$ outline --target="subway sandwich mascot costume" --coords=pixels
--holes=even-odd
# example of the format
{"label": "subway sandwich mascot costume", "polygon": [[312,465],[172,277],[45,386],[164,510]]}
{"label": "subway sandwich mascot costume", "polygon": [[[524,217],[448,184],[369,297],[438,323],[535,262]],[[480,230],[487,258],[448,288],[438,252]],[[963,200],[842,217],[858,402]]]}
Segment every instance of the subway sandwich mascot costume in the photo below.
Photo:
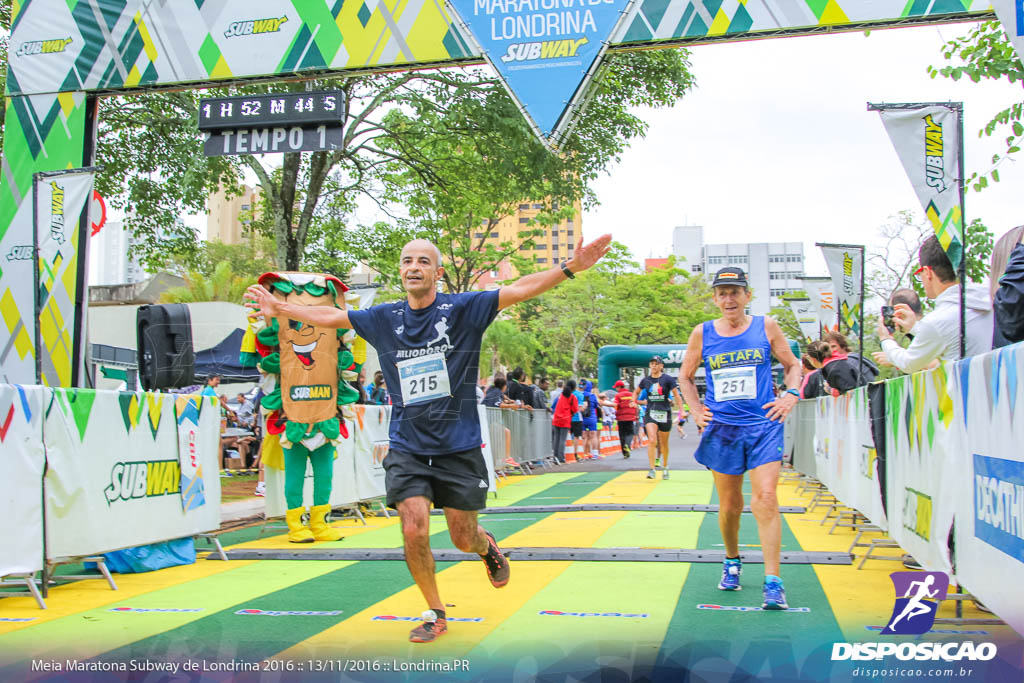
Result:
{"label": "subway sandwich mascot costume", "polygon": [[[295,543],[340,540],[341,532],[327,525],[336,444],[349,436],[342,410],[359,398],[359,392],[348,382],[357,379],[360,367],[350,346],[356,336],[353,330],[321,328],[280,317],[254,322],[242,346],[242,365],[255,365],[265,374],[261,404],[267,416],[265,437],[270,440],[279,439],[281,450],[264,447],[264,465],[284,470],[288,540]],[[304,273],[277,272],[263,274],[257,281],[277,298],[292,304],[345,308],[347,287],[335,276]],[[313,474],[313,502],[308,528],[301,522],[304,513],[303,492],[307,461],[311,463]]]}

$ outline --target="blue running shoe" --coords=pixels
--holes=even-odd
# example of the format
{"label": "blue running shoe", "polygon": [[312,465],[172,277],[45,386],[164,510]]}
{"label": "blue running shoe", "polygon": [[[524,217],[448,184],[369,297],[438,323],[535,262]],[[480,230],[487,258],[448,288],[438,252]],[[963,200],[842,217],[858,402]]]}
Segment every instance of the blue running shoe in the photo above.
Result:
{"label": "blue running shoe", "polygon": [[788,609],[788,605],[786,601],[785,592],[781,581],[771,580],[765,582],[763,589],[763,595],[764,601],[762,607],[765,610],[784,610]]}
{"label": "blue running shoe", "polygon": [[741,590],[740,577],[742,570],[740,559],[726,559],[723,564],[722,578],[718,586],[719,590],[725,590],[732,591]]}

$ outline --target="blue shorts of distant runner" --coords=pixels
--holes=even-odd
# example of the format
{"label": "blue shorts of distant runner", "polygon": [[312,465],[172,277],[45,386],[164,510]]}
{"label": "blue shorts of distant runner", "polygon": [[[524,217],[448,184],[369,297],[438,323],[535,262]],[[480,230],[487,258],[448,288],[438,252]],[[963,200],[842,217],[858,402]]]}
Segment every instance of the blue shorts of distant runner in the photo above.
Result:
{"label": "blue shorts of distant runner", "polygon": [[784,425],[780,422],[765,421],[764,423],[752,425],[734,425],[712,422],[705,428],[695,455],[697,462],[712,470],[723,474],[740,475],[761,465],[782,460]]}

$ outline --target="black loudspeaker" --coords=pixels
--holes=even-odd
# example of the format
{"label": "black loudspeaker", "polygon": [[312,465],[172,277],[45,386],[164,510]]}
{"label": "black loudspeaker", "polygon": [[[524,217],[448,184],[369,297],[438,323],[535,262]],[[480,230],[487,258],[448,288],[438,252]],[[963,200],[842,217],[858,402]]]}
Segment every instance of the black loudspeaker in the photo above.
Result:
{"label": "black loudspeaker", "polygon": [[194,384],[194,353],[189,310],[185,304],[143,305],[137,310],[137,358],[139,378],[143,388],[149,390],[183,387]]}

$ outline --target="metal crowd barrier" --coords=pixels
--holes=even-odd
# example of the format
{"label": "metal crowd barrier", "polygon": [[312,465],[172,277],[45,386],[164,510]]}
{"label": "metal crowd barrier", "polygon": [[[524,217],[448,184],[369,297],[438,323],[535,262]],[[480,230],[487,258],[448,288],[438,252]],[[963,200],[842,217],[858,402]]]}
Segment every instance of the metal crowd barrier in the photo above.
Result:
{"label": "metal crowd barrier", "polygon": [[[487,414],[493,457],[496,470],[508,466],[508,458],[518,465],[546,460],[552,454],[552,431],[551,418],[547,411],[536,409],[532,411],[493,408],[487,407]],[[509,429],[510,437],[506,451],[505,429]]]}

